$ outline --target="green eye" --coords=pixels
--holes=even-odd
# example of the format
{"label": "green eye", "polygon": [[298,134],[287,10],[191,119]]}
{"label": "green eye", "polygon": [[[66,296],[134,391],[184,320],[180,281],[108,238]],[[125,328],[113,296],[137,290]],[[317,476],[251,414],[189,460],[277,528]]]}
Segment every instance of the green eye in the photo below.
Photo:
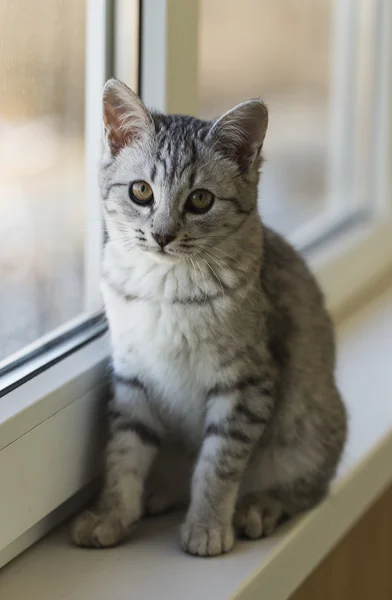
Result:
{"label": "green eye", "polygon": [[190,212],[197,213],[203,213],[208,211],[212,206],[214,201],[214,197],[211,192],[207,190],[199,189],[192,192],[188,198],[186,206]]}
{"label": "green eye", "polygon": [[131,200],[137,204],[142,205],[147,205],[153,202],[153,192],[151,186],[147,182],[143,181],[137,181],[130,184],[129,189],[129,195]]}

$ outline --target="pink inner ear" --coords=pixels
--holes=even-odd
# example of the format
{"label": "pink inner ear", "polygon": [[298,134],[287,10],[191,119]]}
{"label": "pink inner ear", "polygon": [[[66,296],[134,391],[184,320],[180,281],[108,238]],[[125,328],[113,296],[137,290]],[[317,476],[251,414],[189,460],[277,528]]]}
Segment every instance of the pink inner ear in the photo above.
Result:
{"label": "pink inner ear", "polygon": [[154,125],[151,115],[137,95],[124,84],[116,80],[109,80],[105,86],[103,93],[103,121],[106,132],[107,140],[110,150],[113,154],[117,154],[124,146],[128,145],[143,136],[152,134],[154,130]]}
{"label": "pink inner ear", "polygon": [[104,101],[103,121],[107,134],[107,139],[113,154],[118,153],[131,139],[131,129],[125,129],[122,125],[121,114],[119,114],[119,109],[117,109],[111,104]]}

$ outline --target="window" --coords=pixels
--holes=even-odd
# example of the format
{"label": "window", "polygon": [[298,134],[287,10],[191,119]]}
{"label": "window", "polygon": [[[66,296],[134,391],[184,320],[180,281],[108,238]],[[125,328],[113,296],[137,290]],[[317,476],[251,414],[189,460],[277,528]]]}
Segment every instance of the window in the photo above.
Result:
{"label": "window", "polygon": [[247,98],[261,96],[270,108],[270,123],[265,145],[266,162],[260,187],[260,207],[265,221],[303,245],[316,241],[331,230],[354,218],[359,219],[371,211],[375,140],[372,124],[379,97],[379,66],[383,49],[380,40],[383,14],[381,3],[365,0],[354,2],[350,0],[280,0],[276,2],[247,0],[240,3],[233,0],[201,0],[199,49],[200,71],[200,114],[205,117],[213,117]]}
{"label": "window", "polygon": [[[100,96],[103,83],[113,70],[135,88],[137,81],[137,20],[138,2],[94,2],[53,0],[49,5],[45,0],[0,1],[0,35],[2,42],[0,69],[2,93],[0,97],[0,235],[2,251],[0,255],[0,373],[8,373],[21,363],[25,363],[48,347],[61,349],[60,341],[68,338],[68,347],[72,332],[78,332],[95,322],[102,308],[98,286],[102,233],[97,182],[97,168],[101,151]],[[115,26],[116,36],[111,35]]]}
{"label": "window", "polygon": [[5,358],[84,312],[83,287],[84,270],[83,259],[85,221],[85,147],[84,132],[86,16],[85,4],[77,0],[66,2],[20,1],[0,3],[0,36],[2,40],[0,63],[1,94],[0,99],[0,199],[1,203],[0,234],[2,251],[0,257],[0,360]]}
{"label": "window", "polygon": [[[93,476],[102,395],[106,390],[109,343],[104,333],[99,285],[102,230],[97,171],[102,150],[101,92],[104,81],[113,74],[137,90],[150,108],[210,117],[249,97],[262,95],[270,107],[270,127],[265,146],[267,159],[260,189],[260,207],[265,220],[284,233],[305,253],[326,292],[330,309],[335,311],[392,265],[392,209],[390,176],[392,7],[387,0],[140,0],[0,0],[0,235],[0,468],[4,493],[0,497],[0,513],[10,515],[0,533],[0,565],[45,532],[50,524],[71,510],[62,505],[80,491]],[[57,508],[56,517],[46,519]]]}

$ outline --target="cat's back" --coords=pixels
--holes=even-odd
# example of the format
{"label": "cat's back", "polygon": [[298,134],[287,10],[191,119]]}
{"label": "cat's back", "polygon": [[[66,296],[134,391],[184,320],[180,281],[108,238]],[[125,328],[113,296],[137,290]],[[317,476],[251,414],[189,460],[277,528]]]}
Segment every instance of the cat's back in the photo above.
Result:
{"label": "cat's back", "polygon": [[315,278],[301,255],[281,236],[271,229],[265,226],[263,232],[264,236],[263,245],[263,261],[261,271],[261,284],[269,303],[269,314],[268,321],[273,353],[281,353],[278,359],[282,359],[284,354],[293,354],[329,370],[333,369],[335,360],[334,337],[331,321],[325,307],[324,296]]}
{"label": "cat's back", "polygon": [[305,300],[306,304],[311,303],[318,305],[323,305],[324,301],[322,293],[318,284],[302,256],[290,243],[274,230],[266,226],[263,226],[263,257],[261,273],[262,284],[266,288],[270,295],[276,297],[285,291],[289,291],[290,295],[295,294],[296,298]]}

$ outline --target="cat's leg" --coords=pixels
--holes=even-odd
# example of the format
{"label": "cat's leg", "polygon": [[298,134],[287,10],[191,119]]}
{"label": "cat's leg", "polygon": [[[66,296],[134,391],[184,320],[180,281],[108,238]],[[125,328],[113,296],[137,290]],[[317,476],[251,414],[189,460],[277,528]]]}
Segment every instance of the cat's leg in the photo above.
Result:
{"label": "cat's leg", "polygon": [[192,480],[190,505],[185,522],[181,530],[181,543],[184,550],[189,553],[201,556],[212,556],[227,552],[232,548],[234,541],[233,516],[240,482],[253,448],[262,435],[270,417],[273,404],[273,387],[271,376],[259,377],[249,377],[235,382],[230,386],[213,388],[208,397],[205,436]]}
{"label": "cat's leg", "polygon": [[250,493],[240,497],[237,502],[234,519],[234,526],[238,535],[250,539],[258,539],[269,535],[273,533],[278,525],[286,516],[283,505],[278,501],[264,493]]}
{"label": "cat's leg", "polygon": [[245,494],[238,499],[234,519],[234,526],[236,531],[240,536],[250,539],[257,539],[271,535],[281,523],[287,519],[316,506],[327,495],[327,487],[323,485],[315,486],[311,480],[307,483],[299,479],[296,483],[292,482],[291,486],[277,488],[268,492],[251,493]]}
{"label": "cat's leg", "polygon": [[293,403],[281,404],[281,412],[276,418],[267,444],[256,446],[255,450],[244,474],[236,510],[235,525],[240,534],[252,539],[272,534],[284,517],[291,517],[314,507],[326,496],[343,449],[346,436],[346,424],[345,411],[336,387],[319,390],[318,397],[324,412],[313,410],[317,417],[312,419],[312,406],[316,406],[316,400],[293,407]]}
{"label": "cat's leg", "polygon": [[128,379],[118,379],[115,383],[115,392],[110,413],[110,436],[107,444],[103,490],[96,508],[82,513],[75,521],[72,528],[72,536],[75,543],[82,546],[108,547],[120,543],[129,533],[132,526],[140,519],[143,509],[142,505],[145,482],[161,442],[163,432],[161,426],[151,412],[144,388],[136,378]]}

